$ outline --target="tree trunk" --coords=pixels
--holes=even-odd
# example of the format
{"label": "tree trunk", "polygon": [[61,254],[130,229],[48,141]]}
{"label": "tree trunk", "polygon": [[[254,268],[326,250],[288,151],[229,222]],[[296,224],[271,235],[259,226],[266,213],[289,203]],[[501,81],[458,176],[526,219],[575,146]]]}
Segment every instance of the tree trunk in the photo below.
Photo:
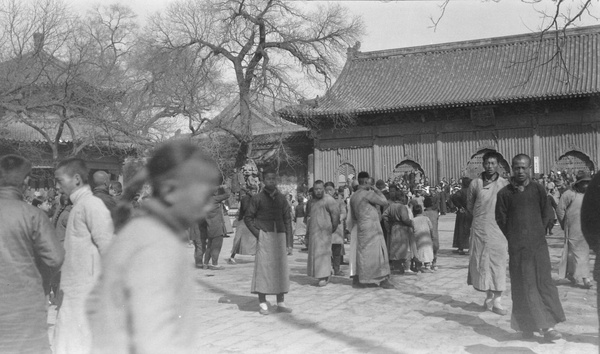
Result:
{"label": "tree trunk", "polygon": [[252,115],[250,105],[250,100],[251,100],[249,88],[242,87],[239,94],[240,102],[240,110],[241,134],[242,138],[240,144],[236,158],[235,167],[238,168],[243,166],[252,153],[252,146],[253,134],[251,125],[252,119]]}

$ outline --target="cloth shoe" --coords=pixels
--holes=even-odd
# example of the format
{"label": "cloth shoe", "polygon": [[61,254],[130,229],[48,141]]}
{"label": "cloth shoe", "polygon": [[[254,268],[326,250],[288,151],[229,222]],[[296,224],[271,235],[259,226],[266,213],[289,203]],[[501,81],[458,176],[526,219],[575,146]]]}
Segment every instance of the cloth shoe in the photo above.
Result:
{"label": "cloth shoe", "polygon": [[207,267],[211,270],[222,270],[225,268],[222,266],[214,265],[210,265]]}
{"label": "cloth shoe", "polygon": [[278,304],[277,307],[276,311],[280,313],[292,313],[292,309],[282,304],[283,305]]}
{"label": "cloth shoe", "polygon": [[236,262],[234,258],[229,258],[227,261],[228,264],[236,264]]}
{"label": "cloth shoe", "polygon": [[492,312],[499,315],[503,316],[508,314],[508,311],[505,309],[500,308],[495,306],[492,307]]}
{"label": "cloth shoe", "polygon": [[387,278],[380,283],[380,287],[384,289],[395,289],[395,287]]}
{"label": "cloth shoe", "polygon": [[554,329],[549,329],[544,331],[544,339],[548,341],[553,341],[558,340],[562,338],[562,336],[559,332]]}
{"label": "cloth shoe", "polygon": [[269,311],[267,308],[266,310],[262,308],[259,308],[259,313],[262,315],[269,315]]}

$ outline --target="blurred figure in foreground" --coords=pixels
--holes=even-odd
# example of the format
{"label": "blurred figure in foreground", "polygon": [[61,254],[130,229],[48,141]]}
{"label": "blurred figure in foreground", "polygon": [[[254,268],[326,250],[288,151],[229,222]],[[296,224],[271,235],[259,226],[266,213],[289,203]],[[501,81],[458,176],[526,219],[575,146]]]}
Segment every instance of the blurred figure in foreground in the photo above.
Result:
{"label": "blurred figure in foreground", "polygon": [[[115,222],[118,234],[106,254],[101,276],[87,301],[87,309],[93,340],[92,353],[195,353],[199,350],[194,344],[195,327],[190,322],[191,294],[193,290],[193,279],[186,249],[187,236],[186,229],[207,215],[210,199],[219,183],[219,175],[213,161],[197,147],[183,141],[171,141],[157,148],[147,165],[125,189],[122,200],[117,207],[117,214],[123,216]],[[152,186],[152,196],[137,209],[140,213],[124,224],[132,210],[130,201],[146,182]]]}
{"label": "blurred figure in foreground", "polygon": [[[596,258],[593,273],[593,277],[596,282],[600,281],[600,257],[598,257],[598,252],[600,248],[600,173],[597,173],[589,184],[583,199],[581,209],[581,228],[584,236],[589,246],[594,252],[596,254]],[[597,294],[597,309],[599,320],[600,318],[600,299]]]}
{"label": "blurred figure in foreground", "polygon": [[[32,163],[22,157],[14,155],[6,155],[0,159],[0,235],[0,269],[0,283],[2,287],[0,294],[0,353],[51,353],[49,343],[47,329],[47,311],[42,279],[47,279],[59,269],[64,259],[64,252],[56,236],[50,220],[44,211],[23,201],[23,190],[28,181]],[[40,269],[36,263],[36,258],[39,262]]]}

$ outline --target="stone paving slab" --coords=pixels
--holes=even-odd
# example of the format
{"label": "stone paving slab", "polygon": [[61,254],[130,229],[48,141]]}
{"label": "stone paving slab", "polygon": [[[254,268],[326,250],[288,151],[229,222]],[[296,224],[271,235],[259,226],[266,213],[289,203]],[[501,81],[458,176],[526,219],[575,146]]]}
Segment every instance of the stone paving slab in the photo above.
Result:
{"label": "stone paving slab", "polygon": [[[291,288],[285,303],[295,311],[291,314],[280,314],[273,312],[268,316],[258,314],[258,299],[249,292],[254,263],[252,256],[236,256],[238,264],[228,265],[225,261],[231,248],[233,237],[225,239],[220,263],[226,267],[222,271],[197,270],[195,274],[198,287],[194,295],[197,300],[196,316],[205,326],[198,327],[198,335],[203,343],[198,352],[225,353],[479,353],[485,354],[508,353],[598,353],[598,327],[595,299],[597,291],[571,287],[567,281],[559,282],[558,288],[568,321],[557,326],[566,338],[553,344],[545,343],[540,336],[533,340],[523,340],[520,334],[510,328],[510,315],[500,316],[481,309],[485,295],[466,285],[468,257],[454,254],[451,249],[454,215],[441,216],[439,225],[441,244],[439,259],[440,268],[437,272],[412,276],[393,275],[392,282],[398,287],[394,291],[377,288],[353,289],[349,277],[336,277],[325,287],[316,287],[317,281],[306,276],[307,254],[299,251],[300,245],[295,245],[294,253],[289,259]],[[560,257],[563,233],[556,226],[554,236],[548,238],[555,273]],[[512,308],[508,290],[503,301],[506,309]],[[266,298],[274,306],[275,296]],[[193,252],[190,248],[190,263]],[[347,272],[347,265],[341,268]]]}
{"label": "stone paving slab", "polygon": [[[252,256],[237,256],[235,265],[226,264],[234,237],[225,238],[220,262],[226,269],[218,271],[197,269],[194,273],[196,288],[193,294],[196,306],[190,311],[198,322],[197,335],[201,343],[197,353],[456,353],[496,354],[515,353],[598,353],[598,321],[596,313],[596,291],[572,287],[565,281],[559,282],[558,288],[568,321],[557,325],[565,338],[552,344],[546,343],[540,337],[530,340],[523,340],[520,334],[510,328],[510,315],[503,316],[481,311],[484,295],[466,284],[468,257],[452,253],[451,247],[454,224],[454,214],[440,217],[439,227],[441,248],[438,257],[439,270],[433,273],[407,276],[393,275],[392,281],[398,289],[388,290],[379,288],[353,289],[349,277],[336,277],[325,287],[316,287],[317,281],[306,276],[307,254],[299,251],[301,245],[295,245],[294,255],[289,256],[291,290],[286,297],[286,304],[294,310],[291,314],[274,313],[275,296],[266,297],[272,306],[270,315],[266,316],[258,314],[258,298],[249,292],[254,265]],[[563,233],[556,226],[554,236],[548,238],[554,274],[560,259]],[[512,306],[509,289],[502,300],[509,311]],[[190,264],[193,264],[193,248],[189,249]],[[52,308],[48,323],[53,324]],[[348,273],[347,265],[341,268]]]}

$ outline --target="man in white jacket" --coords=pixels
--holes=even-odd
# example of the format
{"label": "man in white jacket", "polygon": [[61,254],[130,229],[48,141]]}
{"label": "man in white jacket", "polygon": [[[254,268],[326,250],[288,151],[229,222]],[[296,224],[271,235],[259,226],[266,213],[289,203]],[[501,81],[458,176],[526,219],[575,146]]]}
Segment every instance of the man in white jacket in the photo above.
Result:
{"label": "man in white jacket", "polygon": [[58,191],[68,196],[74,204],[68,219],[64,244],[65,250],[65,259],[62,269],[61,287],[64,292],[63,302],[59,310],[54,333],[54,354],[73,353],[88,353],[91,348],[91,337],[85,311],[85,302],[98,277],[101,266],[100,257],[109,245],[113,237],[114,229],[110,213],[103,202],[98,198],[94,196],[88,182],[88,176],[89,172],[83,160],[72,157],[59,163],[55,172],[56,186]]}

